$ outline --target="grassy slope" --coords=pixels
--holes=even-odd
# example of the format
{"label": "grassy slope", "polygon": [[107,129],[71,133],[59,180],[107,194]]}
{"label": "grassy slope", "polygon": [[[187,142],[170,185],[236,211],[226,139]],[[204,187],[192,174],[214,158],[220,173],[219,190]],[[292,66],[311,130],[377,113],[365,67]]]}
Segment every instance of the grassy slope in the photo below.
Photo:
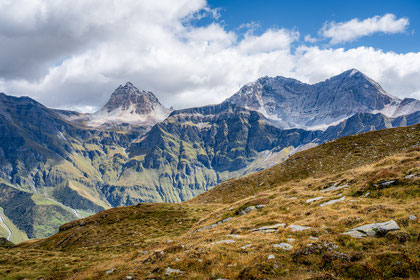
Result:
{"label": "grassy slope", "polygon": [[[409,214],[419,215],[420,178],[404,178],[410,174],[420,174],[420,125],[413,127],[391,129],[343,138],[297,154],[284,163],[267,170],[236,180],[231,180],[188,202],[179,204],[143,204],[138,206],[114,208],[84,219],[63,225],[59,233],[47,239],[26,242],[13,249],[0,249],[0,279],[42,278],[47,279],[122,279],[129,275],[139,279],[215,279],[219,278],[238,279],[339,279],[420,278],[420,266],[419,223],[408,219]],[[401,226],[401,231],[379,238],[354,239],[340,234],[346,230],[368,223],[385,221],[393,219]],[[273,233],[253,233],[250,229],[277,223],[311,226],[310,230],[299,232],[282,229]],[[253,211],[245,216],[235,215],[239,210],[253,204],[266,204],[265,208]],[[229,221],[214,228],[196,232],[203,226],[212,224],[228,217],[234,217]],[[320,203],[346,196],[345,201],[330,206],[320,207]],[[348,188],[327,192],[320,192],[335,183],[339,185],[349,184]],[[385,188],[377,187],[380,180],[396,179],[397,183]],[[291,243],[293,249],[288,251],[272,247],[281,242]],[[165,275],[167,267],[183,270],[182,274]],[[213,242],[227,239],[236,241],[230,244],[212,244]],[[334,243],[338,248],[329,251],[323,244]],[[321,200],[307,204],[306,199],[323,196]],[[276,257],[270,260],[266,259],[271,254]],[[112,273],[106,274],[109,269],[115,269]],[[249,248],[240,248],[249,244]]]}
{"label": "grassy slope", "polygon": [[[8,227],[10,230],[12,234],[11,239],[10,241],[14,243],[22,242],[23,241],[28,240],[28,238],[26,234],[20,230],[10,221],[8,217],[4,215],[3,209],[0,206],[0,212],[5,221],[5,223]],[[2,227],[1,226],[1,230],[0,237],[7,237],[8,235],[8,231]]]}

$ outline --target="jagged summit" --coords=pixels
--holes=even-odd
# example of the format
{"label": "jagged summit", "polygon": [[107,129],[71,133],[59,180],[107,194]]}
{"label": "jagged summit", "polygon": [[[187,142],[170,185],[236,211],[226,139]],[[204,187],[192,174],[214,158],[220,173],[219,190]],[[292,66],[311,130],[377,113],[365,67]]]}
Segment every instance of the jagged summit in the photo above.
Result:
{"label": "jagged summit", "polygon": [[419,109],[417,103],[413,101],[401,108],[401,100],[389,94],[375,81],[356,69],[351,69],[316,84],[306,84],[295,79],[282,77],[263,77],[252,83],[247,84],[231,97],[225,101],[253,110],[259,111],[267,117],[275,121],[284,128],[322,129],[335,124],[357,113],[370,112],[381,112],[390,117],[397,117],[396,112],[410,113]]}
{"label": "jagged summit", "polygon": [[149,126],[161,121],[165,119],[170,114],[170,109],[163,106],[152,92],[148,91],[141,91],[130,82],[127,82],[124,86],[120,85],[112,94],[110,98],[103,108],[93,114],[89,124],[93,126],[98,126],[107,123],[125,123]]}

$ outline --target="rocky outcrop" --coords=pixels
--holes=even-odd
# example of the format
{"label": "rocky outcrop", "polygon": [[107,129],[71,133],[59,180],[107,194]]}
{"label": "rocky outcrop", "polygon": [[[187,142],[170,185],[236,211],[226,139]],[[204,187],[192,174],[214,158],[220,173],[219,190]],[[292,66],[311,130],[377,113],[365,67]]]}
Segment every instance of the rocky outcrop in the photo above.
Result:
{"label": "rocky outcrop", "polygon": [[371,237],[378,237],[385,236],[385,234],[389,232],[394,231],[400,230],[400,228],[397,223],[393,220],[391,220],[386,222],[369,224],[358,227],[345,232],[343,234],[349,235],[356,238]]}

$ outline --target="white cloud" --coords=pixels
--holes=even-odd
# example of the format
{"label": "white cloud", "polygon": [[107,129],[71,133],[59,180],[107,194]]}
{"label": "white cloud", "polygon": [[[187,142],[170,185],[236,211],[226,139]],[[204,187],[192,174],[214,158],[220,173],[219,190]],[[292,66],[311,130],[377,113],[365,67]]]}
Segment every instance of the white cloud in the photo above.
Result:
{"label": "white cloud", "polygon": [[254,23],[240,28],[241,34],[226,30],[224,26],[216,21],[200,27],[194,26],[192,22],[204,16],[218,18],[218,11],[210,10],[204,0],[150,1],[126,0],[61,1],[45,0],[2,0],[0,7],[0,90],[12,95],[29,95],[48,106],[91,111],[103,105],[117,86],[130,80],[139,88],[153,91],[165,105],[180,108],[218,103],[233,94],[243,85],[264,75],[273,76],[279,75],[297,78],[307,82],[316,82],[350,68],[357,68],[376,80],[393,95],[420,97],[420,66],[420,53],[398,54],[363,47],[349,50],[298,46],[299,32],[285,29],[269,29],[256,36]]}
{"label": "white cloud", "polygon": [[304,40],[305,42],[314,43],[318,41],[319,39],[313,37],[309,34],[307,34],[306,36],[305,34]]}
{"label": "white cloud", "polygon": [[323,37],[331,39],[330,43],[335,44],[354,40],[358,38],[379,32],[388,33],[399,33],[404,32],[406,28],[409,24],[409,20],[406,18],[399,18],[398,20],[394,14],[386,14],[383,16],[376,16],[362,20],[356,18],[346,22],[325,22],[320,32]]}
{"label": "white cloud", "polygon": [[420,53],[415,53],[399,54],[392,52],[385,52],[369,47],[362,47],[346,50],[342,48],[335,49],[331,48],[327,49],[321,49],[318,47],[300,47],[297,51],[296,70],[295,77],[307,82],[312,83],[321,81],[351,68],[356,68],[381,84],[386,91],[393,95],[400,97],[411,97],[420,99],[420,87],[417,81],[420,81]]}

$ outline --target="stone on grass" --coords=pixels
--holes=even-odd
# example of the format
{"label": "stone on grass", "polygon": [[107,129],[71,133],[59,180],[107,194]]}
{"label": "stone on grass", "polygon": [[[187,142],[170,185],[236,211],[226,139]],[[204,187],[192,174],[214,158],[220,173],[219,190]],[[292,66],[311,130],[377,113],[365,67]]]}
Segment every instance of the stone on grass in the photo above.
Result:
{"label": "stone on grass", "polygon": [[229,244],[237,242],[233,240],[219,240],[221,241],[216,241],[211,243],[211,245],[220,244]]}
{"label": "stone on grass", "polygon": [[252,246],[252,243],[245,245],[240,248],[242,249],[246,249]]}
{"label": "stone on grass", "polygon": [[258,209],[261,209],[265,207],[267,205],[261,204],[255,206],[257,210]]}
{"label": "stone on grass", "polygon": [[323,189],[319,192],[325,192],[337,190],[345,188],[346,188],[350,185],[347,184],[339,186],[336,185],[338,184],[335,184],[325,189]]}
{"label": "stone on grass", "polygon": [[393,220],[391,220],[386,222],[380,223],[376,223],[364,225],[347,231],[342,234],[344,234],[349,235],[355,238],[372,237],[379,237],[383,236],[388,232],[393,231],[400,230],[400,228],[397,223]]}
{"label": "stone on grass", "polygon": [[219,225],[227,222],[233,219],[233,217],[229,217],[227,218],[222,220],[217,222],[217,223],[205,226],[196,230],[198,232],[208,229],[214,228],[215,227]]}
{"label": "stone on grass", "polygon": [[383,182],[382,180],[379,184],[384,187],[386,187],[394,184],[398,181],[394,180],[388,180],[390,181],[385,180]]}
{"label": "stone on grass", "polygon": [[285,227],[285,224],[283,223],[278,223],[273,225],[265,226],[258,228],[250,230],[253,232],[261,232],[268,233],[277,231],[280,227]]}
{"label": "stone on grass", "polygon": [[117,269],[113,268],[111,269],[110,269],[106,271],[106,275],[112,274],[112,273]]}
{"label": "stone on grass", "polygon": [[273,255],[269,255],[268,258],[268,260],[273,259],[275,259],[275,256]]}
{"label": "stone on grass", "polygon": [[256,209],[256,207],[254,206],[249,206],[247,207],[238,213],[239,215],[243,215],[247,214],[252,211]]}
{"label": "stone on grass", "polygon": [[322,207],[329,205],[332,205],[338,202],[341,202],[345,200],[345,196],[342,197],[338,199],[331,200],[327,202],[320,204],[321,208]]}
{"label": "stone on grass", "polygon": [[291,226],[286,227],[292,230],[294,232],[298,231],[302,231],[307,230],[312,228],[307,226],[293,225],[289,225]]}
{"label": "stone on grass", "polygon": [[418,218],[414,215],[410,215],[409,218],[410,221],[416,221],[417,219]]}
{"label": "stone on grass", "polygon": [[274,244],[273,247],[276,248],[280,248],[286,250],[290,250],[294,247],[293,246],[287,243],[282,243],[278,244]]}

